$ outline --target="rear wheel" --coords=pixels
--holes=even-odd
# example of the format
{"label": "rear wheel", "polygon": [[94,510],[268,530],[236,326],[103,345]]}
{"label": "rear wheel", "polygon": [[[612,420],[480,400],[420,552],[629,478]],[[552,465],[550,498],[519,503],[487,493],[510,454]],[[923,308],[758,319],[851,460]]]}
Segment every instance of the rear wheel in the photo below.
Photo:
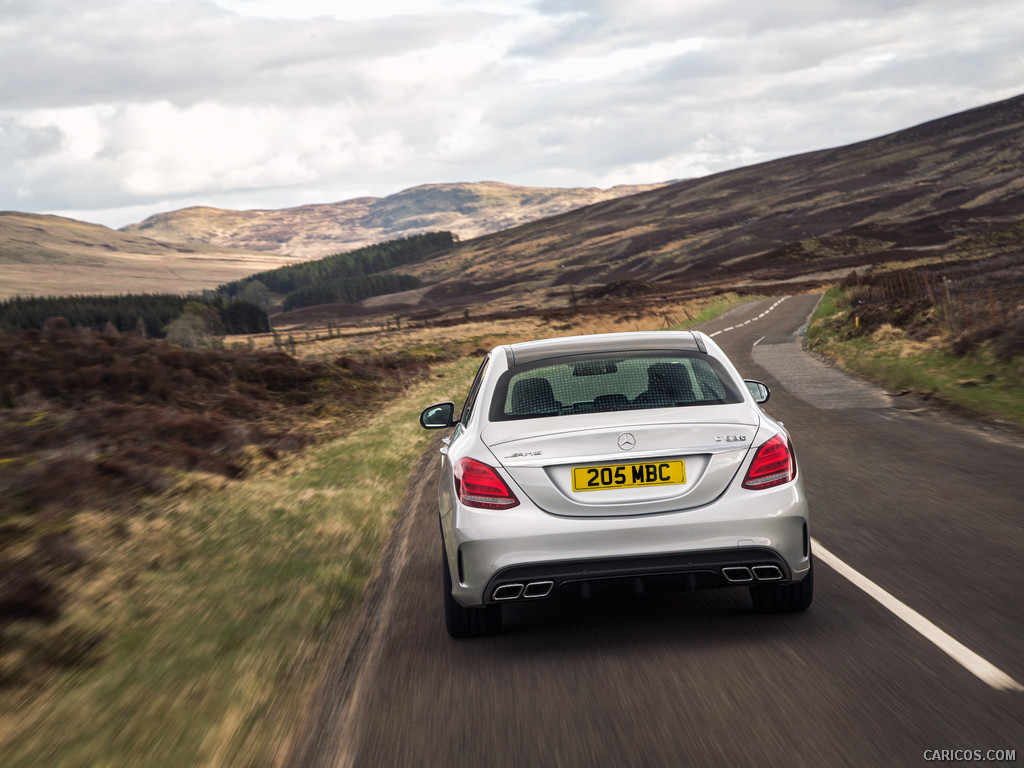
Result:
{"label": "rear wheel", "polygon": [[810,568],[802,581],[789,584],[760,584],[750,586],[750,593],[755,610],[761,613],[775,613],[798,612],[806,610],[811,604],[813,599],[813,561]]}
{"label": "rear wheel", "polygon": [[452,596],[452,581],[443,542],[442,543],[443,599],[446,629],[449,635],[455,638],[470,638],[498,634],[502,627],[501,607],[497,605],[469,608],[460,605]]}

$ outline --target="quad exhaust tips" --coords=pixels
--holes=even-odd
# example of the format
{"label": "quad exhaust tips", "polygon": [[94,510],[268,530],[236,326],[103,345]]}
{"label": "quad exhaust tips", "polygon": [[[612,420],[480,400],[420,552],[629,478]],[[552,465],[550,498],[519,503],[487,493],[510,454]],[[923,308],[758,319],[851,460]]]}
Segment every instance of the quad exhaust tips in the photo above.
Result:
{"label": "quad exhaust tips", "polygon": [[[500,584],[491,592],[491,600],[498,602],[506,602],[524,599],[537,599],[549,596],[554,589],[556,583],[552,580],[539,580],[541,581],[520,582]],[[760,582],[781,581],[786,577],[780,567],[771,563],[751,566],[728,566],[720,569],[721,576],[730,584],[750,584]],[[696,587],[696,579],[691,573],[687,584],[690,589]],[[634,582],[634,592],[638,594],[642,591],[642,582]]]}
{"label": "quad exhaust tips", "polygon": [[774,565],[759,565],[751,567],[724,567],[721,572],[726,581],[736,584],[749,583],[756,581],[777,581],[783,579],[783,574],[780,568]]}
{"label": "quad exhaust tips", "polygon": [[530,582],[524,585],[520,583],[504,584],[496,588],[491,596],[494,601],[509,601],[521,598],[529,599],[546,597],[550,594],[554,586],[554,581],[544,581]]}

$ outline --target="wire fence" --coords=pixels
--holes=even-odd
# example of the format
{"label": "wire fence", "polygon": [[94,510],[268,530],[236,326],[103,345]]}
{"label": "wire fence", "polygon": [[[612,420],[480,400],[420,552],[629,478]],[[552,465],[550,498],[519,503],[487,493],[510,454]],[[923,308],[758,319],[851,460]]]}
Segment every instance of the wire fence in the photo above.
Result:
{"label": "wire fence", "polygon": [[969,266],[961,266],[952,270],[953,276],[922,268],[908,269],[864,280],[852,275],[844,281],[852,306],[885,304],[890,305],[914,305],[918,309],[934,307],[940,311],[949,331],[958,334],[982,328],[1003,326],[1024,315],[1024,256],[1009,259],[1006,265],[991,265],[999,268],[972,272]]}

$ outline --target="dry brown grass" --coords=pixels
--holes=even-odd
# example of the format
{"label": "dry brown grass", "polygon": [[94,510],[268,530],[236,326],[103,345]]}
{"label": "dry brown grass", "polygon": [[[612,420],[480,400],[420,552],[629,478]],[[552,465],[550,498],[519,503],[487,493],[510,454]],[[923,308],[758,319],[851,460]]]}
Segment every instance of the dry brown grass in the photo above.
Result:
{"label": "dry brown grass", "polygon": [[896,327],[889,323],[884,323],[871,334],[872,338],[879,342],[890,341],[905,338],[906,334],[903,330]]}
{"label": "dry brown grass", "polygon": [[17,296],[102,295],[162,293],[178,294],[216,289],[220,285],[249,276],[255,272],[282,267],[282,260],[278,257],[230,255],[226,254],[195,257],[120,253],[105,255],[95,264],[63,264],[42,268],[38,264],[0,263],[0,300]]}

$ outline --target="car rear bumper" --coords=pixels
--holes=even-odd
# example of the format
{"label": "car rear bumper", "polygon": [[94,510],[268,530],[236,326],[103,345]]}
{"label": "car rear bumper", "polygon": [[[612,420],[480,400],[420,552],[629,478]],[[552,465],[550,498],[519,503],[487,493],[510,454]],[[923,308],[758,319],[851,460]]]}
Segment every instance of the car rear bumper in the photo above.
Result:
{"label": "car rear bumper", "polygon": [[540,563],[506,568],[495,574],[484,589],[483,596],[485,604],[546,597],[570,585],[586,585],[615,580],[668,580],[661,577],[676,577],[673,582],[683,589],[726,587],[759,583],[793,581],[792,572],[781,556],[773,550],[762,548],[737,548],[729,550],[718,550],[665,554],[638,557],[610,558]]}
{"label": "car rear bumper", "polygon": [[802,580],[810,565],[807,503],[800,482],[765,491],[732,493],[702,508],[658,515],[588,518],[552,516],[526,503],[510,510],[492,511],[460,508],[442,521],[453,582],[453,597],[466,607],[524,599],[544,598],[565,586],[605,580],[681,576],[683,588],[730,586],[767,581],[786,582]]}

